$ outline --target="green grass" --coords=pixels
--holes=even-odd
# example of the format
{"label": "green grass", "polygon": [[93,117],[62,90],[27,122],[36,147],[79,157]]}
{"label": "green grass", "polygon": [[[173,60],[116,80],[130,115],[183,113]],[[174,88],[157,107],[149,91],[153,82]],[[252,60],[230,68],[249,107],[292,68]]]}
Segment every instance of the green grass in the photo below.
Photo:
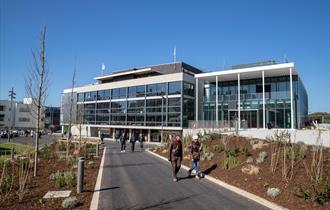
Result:
{"label": "green grass", "polygon": [[29,152],[33,152],[33,147],[27,145],[12,143],[4,143],[0,144],[0,155],[6,155],[4,154],[10,155],[11,153],[11,148],[14,147],[15,154],[20,154]]}

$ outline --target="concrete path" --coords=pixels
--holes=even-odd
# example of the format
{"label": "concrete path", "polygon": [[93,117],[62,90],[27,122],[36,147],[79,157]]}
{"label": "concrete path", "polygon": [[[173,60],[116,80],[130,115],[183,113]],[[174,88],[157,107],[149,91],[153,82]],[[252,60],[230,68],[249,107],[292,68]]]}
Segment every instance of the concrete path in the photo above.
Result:
{"label": "concrete path", "polygon": [[119,144],[112,142],[106,142],[107,149],[105,155],[104,166],[98,205],[98,209],[187,209],[245,209],[267,209],[258,204],[225,189],[213,184],[206,180],[197,181],[193,178],[186,178],[186,171],[182,170],[179,174],[179,181],[176,183],[172,182],[171,177],[170,164],[150,154],[143,152],[137,147],[134,153],[126,150],[126,153],[120,153]]}

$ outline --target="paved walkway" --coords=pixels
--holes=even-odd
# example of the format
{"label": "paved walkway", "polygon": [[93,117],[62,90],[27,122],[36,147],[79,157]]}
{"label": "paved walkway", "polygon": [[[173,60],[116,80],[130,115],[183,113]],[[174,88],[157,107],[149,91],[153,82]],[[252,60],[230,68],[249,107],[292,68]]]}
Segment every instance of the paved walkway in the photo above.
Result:
{"label": "paved walkway", "polygon": [[193,178],[186,178],[186,171],[182,170],[179,174],[179,181],[176,183],[172,182],[171,177],[170,164],[151,155],[145,152],[141,152],[137,145],[136,152],[132,153],[126,149],[126,153],[120,153],[119,144],[112,142],[106,142],[107,149],[106,152],[98,206],[98,209],[187,209],[193,210],[196,209],[252,209],[256,210],[267,209],[258,204],[225,189],[213,184],[206,180],[197,181]]}

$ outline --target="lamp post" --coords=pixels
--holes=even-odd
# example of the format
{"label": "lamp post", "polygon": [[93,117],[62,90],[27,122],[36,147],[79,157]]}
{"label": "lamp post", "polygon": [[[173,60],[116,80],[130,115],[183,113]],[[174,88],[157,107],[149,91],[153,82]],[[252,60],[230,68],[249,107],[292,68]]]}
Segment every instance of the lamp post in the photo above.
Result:
{"label": "lamp post", "polygon": [[8,134],[7,132],[8,138],[8,142],[10,142],[10,138],[11,132],[13,126],[12,125],[13,112],[12,111],[13,99],[17,98],[16,97],[16,93],[14,92],[14,88],[12,87],[13,88],[9,91],[9,95],[7,96],[9,96],[11,100],[10,105],[10,112],[9,119]]}

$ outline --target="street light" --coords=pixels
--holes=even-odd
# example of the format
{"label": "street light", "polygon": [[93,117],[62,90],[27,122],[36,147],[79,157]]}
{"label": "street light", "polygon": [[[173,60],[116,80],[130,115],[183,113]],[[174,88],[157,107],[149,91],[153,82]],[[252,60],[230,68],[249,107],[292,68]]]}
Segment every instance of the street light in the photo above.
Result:
{"label": "street light", "polygon": [[13,88],[9,91],[9,95],[7,96],[9,96],[11,100],[10,105],[10,110],[9,121],[9,125],[7,136],[8,134],[8,142],[10,142],[10,136],[12,128],[12,119],[13,115],[12,108],[13,99],[17,98],[16,97],[16,93],[14,92],[14,88],[12,87]]}

